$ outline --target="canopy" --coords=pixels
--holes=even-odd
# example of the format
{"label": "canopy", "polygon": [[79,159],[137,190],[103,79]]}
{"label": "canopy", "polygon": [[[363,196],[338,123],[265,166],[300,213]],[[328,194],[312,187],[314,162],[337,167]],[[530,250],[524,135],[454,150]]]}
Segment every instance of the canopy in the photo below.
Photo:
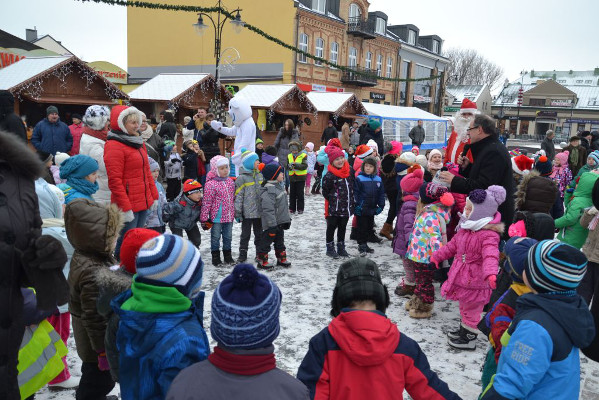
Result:
{"label": "canopy", "polygon": [[308,99],[314,104],[318,112],[332,113],[336,116],[349,116],[354,117],[357,115],[364,115],[368,113],[361,101],[352,93],[348,92],[340,92],[336,93],[330,92],[311,92],[307,94]]}

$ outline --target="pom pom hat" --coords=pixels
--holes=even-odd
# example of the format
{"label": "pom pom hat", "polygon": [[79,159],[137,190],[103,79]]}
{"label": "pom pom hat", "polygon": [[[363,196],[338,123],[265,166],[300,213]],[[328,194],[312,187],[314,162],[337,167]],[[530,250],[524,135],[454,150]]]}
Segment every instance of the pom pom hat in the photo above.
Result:
{"label": "pom pom hat", "polygon": [[325,148],[325,152],[327,155],[330,163],[331,163],[336,159],[340,157],[344,157],[344,155],[343,151],[339,148],[335,146],[328,146]]}
{"label": "pom pom hat", "polygon": [[487,190],[477,189],[470,192],[467,199],[467,203],[471,204],[473,209],[468,219],[472,221],[476,221],[485,218],[493,218],[497,212],[498,207],[505,201],[506,195],[506,191],[502,186],[492,185]]}
{"label": "pom pom hat", "polygon": [[552,162],[545,156],[544,155],[539,157],[536,161],[534,166],[535,170],[537,170],[541,176],[547,176],[552,174],[553,168]]}
{"label": "pom pom hat", "polygon": [[158,232],[150,229],[139,228],[135,228],[126,232],[123,238],[120,254],[120,264],[129,274],[136,274],[136,267],[135,263],[137,255],[141,248],[147,241],[160,235]]}
{"label": "pom pom hat", "polygon": [[407,174],[400,182],[400,186],[403,191],[407,193],[413,193],[418,192],[423,183],[423,173],[422,169],[418,168],[410,167],[410,169],[414,168],[413,172]]}
{"label": "pom pom hat", "polygon": [[534,160],[524,155],[519,155],[511,159],[512,166],[512,170],[516,173],[520,175],[525,175],[529,173],[533,166]]}
{"label": "pom pom hat", "polygon": [[420,194],[420,201],[424,204],[440,203],[444,205],[449,207],[453,205],[455,201],[453,197],[446,187],[441,186],[431,183],[424,182],[420,188],[419,192]]}

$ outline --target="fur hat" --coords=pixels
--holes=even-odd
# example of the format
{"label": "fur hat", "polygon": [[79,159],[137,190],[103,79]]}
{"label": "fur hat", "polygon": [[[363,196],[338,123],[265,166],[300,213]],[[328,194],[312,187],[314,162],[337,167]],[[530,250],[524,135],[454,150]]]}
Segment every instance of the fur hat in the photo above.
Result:
{"label": "fur hat", "polygon": [[183,193],[187,195],[192,194],[198,192],[200,192],[202,188],[201,184],[195,180],[191,179],[188,179],[184,182],[183,187]]}
{"label": "fur hat", "polygon": [[534,166],[535,170],[537,170],[541,176],[546,176],[551,175],[552,171],[553,171],[553,167],[552,163],[546,156],[542,155],[536,161]]}
{"label": "fur hat", "polygon": [[293,151],[292,148],[295,148],[297,152],[300,152],[302,150],[302,146],[300,142],[296,141],[291,141],[290,143],[289,141],[288,147],[290,151]]}
{"label": "fur hat", "polygon": [[413,172],[407,174],[400,182],[400,186],[403,191],[409,193],[413,193],[418,192],[423,183],[423,172],[421,168],[413,169]]}
{"label": "fur hat", "polygon": [[372,139],[369,139],[366,145],[372,149],[374,150],[372,151],[377,151],[378,153],[378,146],[376,142]]}
{"label": "fur hat", "polygon": [[57,113],[58,115],[58,110],[56,106],[50,105],[52,106],[48,106],[46,110],[46,116],[47,116],[53,113]]}
{"label": "fur hat", "polygon": [[159,163],[152,158],[151,157],[147,157],[149,158],[149,164],[151,173],[152,172],[156,170],[160,170],[160,166]]}
{"label": "fur hat", "polygon": [[110,126],[112,130],[127,133],[124,121],[130,114],[137,118],[141,126],[141,112],[136,108],[131,106],[117,105],[112,108],[110,116]]}
{"label": "fur hat", "polygon": [[373,149],[368,146],[363,144],[357,147],[355,153],[356,157],[363,159],[367,157],[373,153]]}
{"label": "fur hat", "polygon": [[388,152],[388,154],[396,155],[401,153],[403,149],[403,144],[400,142],[394,141],[392,141],[390,142],[391,148]]}
{"label": "fur hat", "polygon": [[61,179],[78,178],[84,178],[91,174],[99,169],[98,162],[94,159],[86,155],[78,154],[77,155],[70,157],[62,163],[59,170]]}
{"label": "fur hat", "polygon": [[566,150],[555,154],[555,159],[559,160],[560,166],[567,166],[568,164],[569,155],[569,151]]}
{"label": "fur hat", "polygon": [[58,166],[60,166],[66,159],[70,158],[70,155],[66,154],[68,153],[57,152],[54,157],[54,164]]}
{"label": "fur hat", "polygon": [[516,173],[520,175],[524,175],[529,173],[533,166],[534,160],[524,155],[519,155],[511,159],[512,166],[512,170]]}
{"label": "fur hat", "polygon": [[243,167],[246,171],[252,171],[254,168],[255,161],[259,161],[259,157],[258,156],[255,152],[242,148],[241,151],[241,160]]}
{"label": "fur hat", "polygon": [[487,190],[477,189],[470,192],[466,200],[472,207],[472,211],[468,219],[472,221],[476,221],[485,218],[493,218],[497,212],[498,207],[506,200],[506,191],[502,186],[496,185],[490,185]]}
{"label": "fur hat", "polygon": [[505,272],[507,272],[513,281],[521,284],[523,283],[522,274],[526,264],[530,248],[537,243],[537,240],[525,237],[511,237],[506,243],[503,251],[506,256],[506,261],[501,265]]}
{"label": "fur hat", "polygon": [[423,204],[428,204],[440,202],[442,204],[449,207],[453,205],[455,201],[452,195],[446,187],[441,186],[431,183],[424,182],[420,188],[419,192],[420,194],[420,199]]}
{"label": "fur hat", "polygon": [[336,159],[340,157],[344,157],[344,153],[343,152],[340,148],[333,146],[327,146],[325,149],[325,153],[327,154],[329,161],[329,163],[331,163]]}
{"label": "fur hat", "polygon": [[283,173],[283,169],[281,165],[277,163],[272,163],[274,164],[269,164],[264,166],[261,172],[262,172],[264,178],[264,182],[276,180],[279,174]]}
{"label": "fur hat", "polygon": [[126,232],[123,239],[120,251],[120,264],[129,274],[136,274],[136,267],[135,263],[137,255],[143,244],[155,237],[159,236],[158,232],[151,229],[135,228]]}

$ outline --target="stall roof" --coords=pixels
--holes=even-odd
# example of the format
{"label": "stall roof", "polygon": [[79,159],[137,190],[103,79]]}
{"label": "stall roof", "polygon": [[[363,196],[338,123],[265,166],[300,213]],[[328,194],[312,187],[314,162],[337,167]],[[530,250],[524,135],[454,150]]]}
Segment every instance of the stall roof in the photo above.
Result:
{"label": "stall roof", "polygon": [[363,115],[369,114],[360,100],[351,92],[311,92],[307,94],[308,99],[314,104],[318,112],[341,113],[353,100],[358,115]]}
{"label": "stall roof", "polygon": [[22,59],[18,62],[11,65],[0,70],[0,90],[9,90],[21,84],[70,59],[72,56],[49,56],[47,57],[29,57]]}
{"label": "stall roof", "polygon": [[178,73],[161,73],[138,87],[129,93],[131,100],[144,100],[171,101],[195,85],[212,75],[208,74]]}
{"label": "stall roof", "polygon": [[283,97],[297,94],[300,98],[306,102],[306,109],[311,112],[316,110],[316,108],[303,91],[294,84],[249,84],[239,91],[235,96],[242,97],[246,99],[250,104],[251,107],[273,108]]}
{"label": "stall roof", "polygon": [[415,107],[404,107],[370,103],[362,103],[370,116],[376,116],[388,119],[395,119],[400,120],[402,119],[417,120],[440,121],[444,123],[447,121],[444,117],[440,117]]}

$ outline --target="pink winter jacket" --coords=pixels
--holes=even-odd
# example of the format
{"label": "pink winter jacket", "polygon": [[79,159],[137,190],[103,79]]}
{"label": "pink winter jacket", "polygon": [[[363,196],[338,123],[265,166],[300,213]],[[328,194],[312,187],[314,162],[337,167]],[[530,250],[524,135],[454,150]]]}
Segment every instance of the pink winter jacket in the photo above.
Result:
{"label": "pink winter jacket", "polygon": [[477,231],[465,229],[460,229],[449,243],[433,253],[435,260],[439,262],[454,257],[454,261],[448,274],[448,278],[441,288],[441,294],[448,299],[458,301],[487,303],[490,298],[492,291],[486,279],[490,275],[497,275],[499,266],[499,246],[500,236],[504,229],[504,225],[500,222],[501,218],[498,212],[494,219],[489,224]]}
{"label": "pink winter jacket", "polygon": [[[206,183],[204,189],[204,196],[202,200],[202,208],[200,218],[201,222],[205,222],[209,220],[213,222],[224,223],[228,223],[233,222],[235,211],[234,207],[235,187],[235,183],[230,177],[220,178],[212,170],[208,173]],[[221,211],[221,216],[219,221],[215,221],[220,207]]]}

